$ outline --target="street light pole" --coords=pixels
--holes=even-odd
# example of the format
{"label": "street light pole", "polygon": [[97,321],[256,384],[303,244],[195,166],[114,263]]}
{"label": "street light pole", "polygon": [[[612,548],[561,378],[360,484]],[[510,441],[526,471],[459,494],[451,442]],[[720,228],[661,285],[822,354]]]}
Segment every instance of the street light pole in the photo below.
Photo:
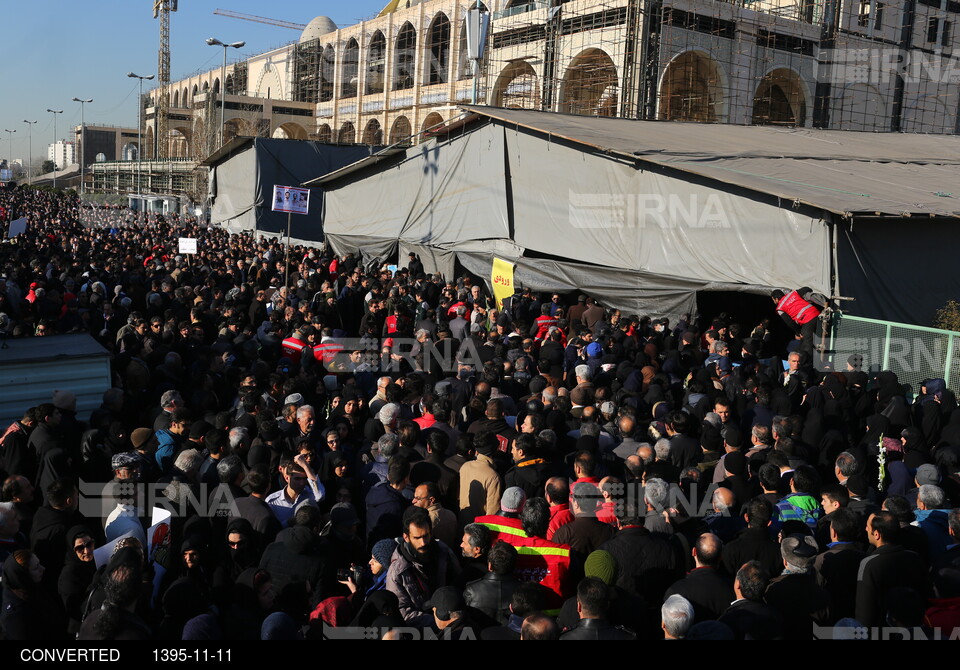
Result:
{"label": "street light pole", "polygon": [[137,78],[139,82],[138,111],[138,136],[136,185],[138,213],[140,211],[142,204],[140,195],[141,177],[142,132],[142,86],[144,80],[150,80],[154,79],[154,75],[146,76],[141,76],[129,71],[126,75],[130,78]]}
{"label": "street light pole", "polygon": [[[64,110],[54,110],[48,108],[47,111],[53,114],[54,130],[54,158],[56,157],[56,153],[57,131],[56,124],[57,114],[62,114]],[[56,189],[56,177],[57,167],[54,161],[53,180],[53,188]]]}
{"label": "street light pole", "polygon": [[225,43],[213,37],[206,39],[206,43],[211,46],[219,46],[223,47],[223,57],[220,82],[221,100],[221,107],[219,139],[219,146],[222,147],[224,143],[225,104],[226,86],[225,77],[226,67],[227,49],[231,47],[238,49],[244,46],[246,42],[242,41],[231,43]]}
{"label": "street light pole", "polygon": [[94,99],[80,99],[76,97],[72,100],[81,103],[81,144],[79,154],[81,173],[81,197],[85,192],[85,174],[84,167],[85,163],[83,154],[85,151],[85,133],[84,110],[85,103],[92,103]]}
{"label": "street light pole", "polygon": [[8,168],[12,176],[13,172],[12,163],[12,136],[17,130],[5,129],[8,134]]}
{"label": "street light pole", "polygon": [[24,120],[24,123],[28,124],[29,157],[28,168],[28,184],[32,186],[32,126],[39,121],[34,121]]}

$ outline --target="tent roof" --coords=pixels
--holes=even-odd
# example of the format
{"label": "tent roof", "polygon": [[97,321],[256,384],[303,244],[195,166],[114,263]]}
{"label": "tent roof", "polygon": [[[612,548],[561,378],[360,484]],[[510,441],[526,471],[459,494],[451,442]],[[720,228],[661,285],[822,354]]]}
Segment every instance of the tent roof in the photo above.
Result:
{"label": "tent roof", "polygon": [[236,136],[209,156],[200,162],[200,165],[209,167],[216,165],[224,160],[229,158],[236,153],[248,149],[248,145],[252,146],[253,142],[257,138],[249,136]]}
{"label": "tent roof", "polygon": [[960,217],[960,136],[855,132],[776,127],[648,121],[580,116],[539,111],[471,106],[461,106],[470,113],[590,147],[601,152],[632,158],[641,163],[656,164],[842,215],[931,216]]}
{"label": "tent roof", "polygon": [[320,186],[340,179],[371,165],[374,165],[406,151],[406,147],[398,147],[390,148],[388,147],[356,162],[322,176],[303,183],[302,186]]}

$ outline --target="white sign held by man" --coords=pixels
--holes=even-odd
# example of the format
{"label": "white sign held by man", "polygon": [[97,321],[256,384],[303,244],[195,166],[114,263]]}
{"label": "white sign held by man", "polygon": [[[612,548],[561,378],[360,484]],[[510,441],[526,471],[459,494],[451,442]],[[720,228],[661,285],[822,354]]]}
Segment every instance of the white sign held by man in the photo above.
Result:
{"label": "white sign held by man", "polygon": [[193,255],[197,254],[197,238],[178,238],[179,242],[179,249],[178,253],[184,255],[190,254]]}
{"label": "white sign held by man", "polygon": [[309,197],[310,193],[308,189],[294,187],[275,185],[274,187],[272,211],[283,212],[297,214],[307,214],[309,209]]}

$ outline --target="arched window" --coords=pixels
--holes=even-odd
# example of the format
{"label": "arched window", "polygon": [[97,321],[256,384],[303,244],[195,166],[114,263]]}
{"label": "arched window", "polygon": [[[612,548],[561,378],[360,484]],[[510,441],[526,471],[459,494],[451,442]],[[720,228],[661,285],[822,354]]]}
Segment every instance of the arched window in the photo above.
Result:
{"label": "arched window", "polygon": [[448,82],[449,76],[451,31],[450,21],[444,13],[439,13],[434,19],[429,29],[427,50],[426,54],[429,60],[427,70],[426,83],[431,85]]}
{"label": "arched window", "polygon": [[396,43],[394,79],[394,90],[404,90],[414,88],[414,72],[416,61],[416,32],[411,23],[406,22],[399,31]]}
{"label": "arched window", "polygon": [[342,55],[342,72],[340,91],[340,97],[356,97],[358,90],[359,56],[359,46],[356,39],[352,38],[348,43]]}
{"label": "arched window", "polygon": [[327,44],[323,51],[320,67],[320,79],[319,102],[327,102],[333,100],[334,90],[334,84],[336,61],[336,52],[332,44]]}
{"label": "arched window", "polygon": [[371,94],[383,93],[384,89],[386,50],[386,40],[382,32],[378,30],[373,35],[370,42],[369,55],[366,65],[366,93]]}

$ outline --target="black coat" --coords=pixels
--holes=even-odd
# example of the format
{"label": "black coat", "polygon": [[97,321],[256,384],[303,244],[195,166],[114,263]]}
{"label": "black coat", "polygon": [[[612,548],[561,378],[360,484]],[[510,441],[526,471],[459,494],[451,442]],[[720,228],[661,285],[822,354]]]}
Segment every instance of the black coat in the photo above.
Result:
{"label": "black coat", "polygon": [[503,576],[489,572],[482,578],[467,584],[464,590],[464,600],[467,606],[475,608],[501,625],[505,625],[511,616],[509,606],[513,593],[521,583],[511,575]]}
{"label": "black coat", "polygon": [[670,450],[669,459],[671,463],[682,471],[684,468],[695,465],[701,460],[702,450],[698,440],[692,437],[682,434],[678,434],[670,438]]}
{"label": "black coat", "polygon": [[238,518],[243,518],[250,522],[254,532],[258,550],[262,550],[274,541],[281,528],[280,524],[267,505],[262,499],[252,496],[247,496],[236,499],[236,506],[240,517],[228,517],[228,524]]}
{"label": "black coat", "polygon": [[608,552],[616,559],[618,571],[615,584],[628,593],[642,597],[649,603],[662,603],[664,593],[682,574],[681,564],[674,548],[664,536],[650,532],[646,528],[638,526],[631,526],[620,529],[615,536],[598,548]]}
{"label": "black coat", "polygon": [[828,549],[815,559],[814,566],[817,571],[818,583],[830,593],[833,599],[832,618],[837,619],[855,616],[857,578],[860,564],[865,555],[855,543],[842,543]]}
{"label": "black coat", "polygon": [[85,523],[86,519],[77,511],[57,510],[45,505],[38,509],[34,517],[30,538],[30,547],[45,568],[43,583],[55,589],[65,562],[65,546],[67,530],[74,526],[83,525],[92,529],[98,527],[97,523]]}
{"label": "black coat", "polygon": [[721,616],[719,621],[727,625],[734,633],[737,640],[743,640],[748,636],[752,639],[762,640],[767,639],[782,639],[784,632],[784,623],[781,614],[775,609],[763,603],[741,599],[733,603]]}
{"label": "black coat", "polygon": [[621,627],[614,626],[605,619],[581,619],[577,626],[560,637],[561,640],[636,640],[635,634]]}
{"label": "black coat", "polygon": [[286,584],[297,582],[308,582],[313,588],[310,606],[314,607],[320,599],[325,561],[317,535],[311,530],[301,525],[282,530],[276,541],[267,547],[260,561],[259,567],[268,571],[271,575],[275,590],[279,593]]}
{"label": "black coat", "polygon": [[898,587],[912,588],[922,596],[926,595],[927,579],[926,565],[919,555],[900,546],[887,544],[878,548],[861,562],[858,574],[856,600],[856,618],[863,626],[878,626],[886,619],[883,604],[885,594],[891,589]]}
{"label": "black coat", "polygon": [[404,511],[411,503],[401,493],[384,481],[371,488],[366,497],[367,527],[367,540],[369,547],[381,539],[397,537],[402,533],[401,520]]}
{"label": "black coat", "polygon": [[716,569],[709,567],[700,567],[689,572],[685,578],[675,583],[665,594],[665,598],[678,593],[685,598],[693,605],[695,614],[695,622],[717,619],[727,608],[734,599],[733,580]]}
{"label": "black coat", "polygon": [[553,537],[552,541],[561,544],[566,544],[571,547],[571,551],[579,554],[581,559],[585,560],[587,556],[605,542],[614,536],[614,528],[592,516],[578,516],[571,522],[559,528]]}
{"label": "black coat", "polygon": [[815,573],[811,570],[808,574],[785,574],[772,580],[767,589],[765,597],[768,604],[782,613],[785,623],[785,638],[792,640],[810,640],[813,636],[813,625],[829,625],[835,619],[830,615],[832,599],[831,595],[817,584]]}
{"label": "black coat", "polygon": [[724,568],[729,575],[734,576],[743,564],[752,560],[758,560],[771,576],[777,576],[783,570],[783,563],[779,546],[770,536],[767,528],[748,528],[740,531],[736,538],[722,549],[722,561]]}
{"label": "black coat", "polygon": [[38,466],[35,449],[29,446],[30,431],[21,422],[16,422],[15,426],[11,427],[4,436],[0,448],[2,452],[2,458],[0,458],[0,466],[10,475],[23,475],[32,481],[36,474]]}

